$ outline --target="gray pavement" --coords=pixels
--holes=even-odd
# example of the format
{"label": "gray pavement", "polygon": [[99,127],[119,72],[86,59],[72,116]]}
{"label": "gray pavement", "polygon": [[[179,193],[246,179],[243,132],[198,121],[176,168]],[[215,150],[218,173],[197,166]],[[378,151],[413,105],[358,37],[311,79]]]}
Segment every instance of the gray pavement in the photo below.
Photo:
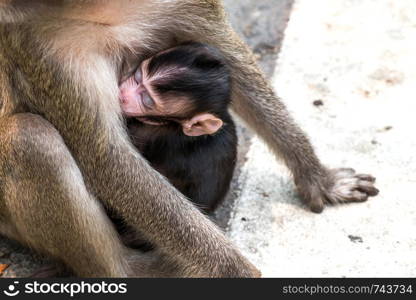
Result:
{"label": "gray pavement", "polygon": [[[257,1],[247,0],[224,0],[224,4],[228,13],[231,24],[236,31],[251,48],[257,57],[259,66],[269,79],[273,74],[275,69],[276,61],[289,17],[293,0],[261,0]],[[239,143],[237,164],[229,194],[225,200],[216,211],[215,215],[213,219],[220,227],[226,228],[229,219],[234,207],[234,201],[239,198],[242,191],[239,178],[241,174],[241,169],[246,161],[246,155],[251,143],[253,133],[247,128],[241,125],[237,121],[237,130]]]}
{"label": "gray pavement", "polygon": [[293,0],[237,0],[223,0],[224,4],[228,12],[231,23],[233,27],[253,50],[258,57],[258,62],[264,73],[270,77],[274,73],[275,61],[280,48],[287,22],[289,18]]}
{"label": "gray pavement", "polygon": [[416,276],[416,210],[414,190],[416,186],[416,141],[414,132],[416,107],[416,70],[414,63],[416,28],[416,2],[412,0],[391,1],[385,0],[297,0],[294,5],[272,82],[294,117],[308,133],[322,160],[331,167],[347,166],[376,175],[381,194],[365,203],[327,207],[321,215],[311,213],[303,206],[295,191],[291,177],[286,168],[274,158],[262,142],[254,138],[247,155],[247,160],[239,178],[242,192],[235,204],[228,234],[249,258],[261,268],[265,277],[333,277],[351,277]]}

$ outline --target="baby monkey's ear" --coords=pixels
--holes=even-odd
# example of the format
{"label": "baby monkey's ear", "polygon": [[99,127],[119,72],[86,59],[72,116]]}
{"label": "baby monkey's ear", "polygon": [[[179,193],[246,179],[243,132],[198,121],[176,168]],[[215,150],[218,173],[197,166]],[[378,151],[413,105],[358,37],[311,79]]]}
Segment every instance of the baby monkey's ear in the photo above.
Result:
{"label": "baby monkey's ear", "polygon": [[204,113],[194,116],[192,119],[182,122],[182,127],[184,135],[193,136],[210,135],[216,133],[223,125],[223,121],[217,117],[212,114],[208,113]]}

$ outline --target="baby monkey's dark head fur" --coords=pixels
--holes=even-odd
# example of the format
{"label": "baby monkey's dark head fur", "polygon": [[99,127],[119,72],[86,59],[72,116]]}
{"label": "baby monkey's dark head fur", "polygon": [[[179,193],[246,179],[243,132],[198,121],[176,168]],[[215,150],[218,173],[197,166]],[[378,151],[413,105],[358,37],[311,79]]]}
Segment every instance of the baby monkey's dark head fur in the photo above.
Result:
{"label": "baby monkey's dark head fur", "polygon": [[196,114],[206,112],[211,113],[226,121],[228,117],[227,110],[231,100],[231,74],[220,51],[216,48],[205,44],[193,42],[186,42],[176,47],[163,52],[153,57],[147,66],[148,76],[156,78],[149,83],[158,95],[163,99],[167,99],[167,101],[184,98],[190,101],[186,113],[187,116],[192,116]]}

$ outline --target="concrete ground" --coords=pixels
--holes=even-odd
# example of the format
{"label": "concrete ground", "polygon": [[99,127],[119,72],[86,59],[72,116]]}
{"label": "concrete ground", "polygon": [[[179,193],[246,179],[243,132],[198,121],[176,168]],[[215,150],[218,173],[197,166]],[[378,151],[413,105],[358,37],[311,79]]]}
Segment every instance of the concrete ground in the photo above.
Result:
{"label": "concrete ground", "polygon": [[295,0],[272,83],[295,118],[309,135],[321,159],[331,167],[347,166],[376,175],[381,194],[365,203],[327,207],[322,214],[313,214],[303,206],[295,191],[291,177],[283,165],[277,162],[261,141],[254,137],[239,179],[242,192],[235,204],[228,234],[249,258],[260,267],[265,277],[344,277],[416,276],[416,200],[414,190],[416,186],[416,140],[414,130],[416,123],[416,71],[415,64],[416,42],[416,2],[412,0]]}

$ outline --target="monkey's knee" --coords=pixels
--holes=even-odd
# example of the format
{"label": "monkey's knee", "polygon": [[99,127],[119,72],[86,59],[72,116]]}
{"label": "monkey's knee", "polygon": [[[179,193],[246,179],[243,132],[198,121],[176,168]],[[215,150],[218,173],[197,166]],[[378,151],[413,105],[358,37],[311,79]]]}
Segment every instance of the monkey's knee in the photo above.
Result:
{"label": "monkey's knee", "polygon": [[78,166],[57,130],[41,117],[29,114],[20,114],[0,120],[0,181],[5,182],[0,190],[0,206],[7,212],[2,221],[10,228],[7,232],[0,228],[0,232],[29,246],[39,252],[53,256],[73,269],[80,276],[96,277],[125,276],[130,273],[125,250],[104,209],[93,195],[88,191]]}
{"label": "monkey's knee", "polygon": [[[21,212],[30,211],[39,206],[47,203],[49,198],[46,189],[49,189],[51,195],[54,195],[52,191],[64,186],[70,180],[59,174],[75,173],[66,171],[71,170],[77,171],[77,166],[59,134],[50,123],[39,116],[27,113],[14,115],[0,119],[0,209],[0,219],[4,224],[0,227],[0,232],[10,237],[18,239],[16,224]],[[16,217],[12,213],[2,214],[3,211],[17,212]],[[3,230],[5,224],[9,226],[10,230]]]}
{"label": "monkey's knee", "polygon": [[71,156],[65,145],[64,141],[57,130],[47,121],[40,116],[28,113],[17,114],[4,118],[0,119],[0,159],[9,163],[8,165],[18,166],[22,165],[26,168],[36,165],[44,163],[50,164],[55,161],[62,163]]}
{"label": "monkey's knee", "polygon": [[21,136],[26,133],[31,132],[31,133],[42,132],[57,132],[51,124],[39,115],[28,113],[21,113],[1,118],[0,119],[0,135],[5,138],[8,137]]}

